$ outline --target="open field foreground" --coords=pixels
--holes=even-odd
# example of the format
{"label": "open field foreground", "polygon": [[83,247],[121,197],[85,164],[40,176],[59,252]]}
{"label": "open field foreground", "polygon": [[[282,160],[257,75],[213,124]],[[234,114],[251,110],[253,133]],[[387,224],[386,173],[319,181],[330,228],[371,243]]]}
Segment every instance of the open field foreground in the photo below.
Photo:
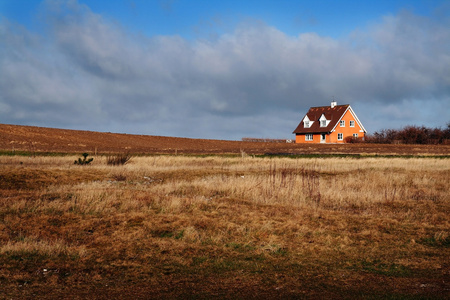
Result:
{"label": "open field foreground", "polygon": [[[12,153],[16,153],[21,151],[38,153],[43,152],[78,153],[86,152],[91,154],[100,153],[122,153],[127,152],[137,154],[237,154],[245,153],[250,154],[282,153],[287,154],[346,154],[369,155],[450,155],[450,145],[411,145],[350,144],[298,144],[263,142],[250,142],[183,138],[156,136],[123,134],[59,129],[28,126],[21,126],[0,124],[0,150]],[[290,138],[295,139],[294,134]]]}
{"label": "open field foreground", "polygon": [[338,298],[445,299],[450,298],[450,204],[449,193],[450,163],[448,159],[424,158],[312,158],[196,157],[166,156],[133,157],[127,165],[111,166],[106,164],[106,157],[97,156],[90,165],[80,166],[72,164],[79,156],[30,157],[0,156],[0,293],[4,299],[117,299],[165,299],[169,298],[220,299]]}

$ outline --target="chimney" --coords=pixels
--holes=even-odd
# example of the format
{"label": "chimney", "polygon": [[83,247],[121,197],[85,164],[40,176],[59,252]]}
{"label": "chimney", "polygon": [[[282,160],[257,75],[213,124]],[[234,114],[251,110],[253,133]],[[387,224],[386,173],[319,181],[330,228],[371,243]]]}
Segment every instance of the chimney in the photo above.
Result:
{"label": "chimney", "polygon": [[334,108],[337,104],[337,102],[333,100],[331,103],[331,108]]}

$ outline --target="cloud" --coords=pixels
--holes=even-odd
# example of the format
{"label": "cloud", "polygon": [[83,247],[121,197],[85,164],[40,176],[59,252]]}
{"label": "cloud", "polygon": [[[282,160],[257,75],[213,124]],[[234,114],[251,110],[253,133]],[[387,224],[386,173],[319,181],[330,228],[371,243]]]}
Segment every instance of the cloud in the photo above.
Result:
{"label": "cloud", "polygon": [[[447,19],[436,19],[421,17],[405,11],[399,14],[385,17],[366,31],[356,31],[346,39],[338,40],[311,33],[302,33],[297,36],[290,36],[258,20],[243,22],[233,31],[212,40],[188,40],[178,36],[148,36],[128,31],[120,25],[92,12],[89,8],[74,1],[62,2],[46,2],[43,18],[48,26],[43,34],[33,33],[20,25],[4,19],[0,21],[0,119],[6,123],[164,135],[212,138],[237,139],[246,136],[273,137],[288,137],[309,106],[327,105],[334,95],[340,102],[351,103],[361,120],[368,119],[374,130],[398,124],[399,114],[405,126],[423,121],[428,126],[444,126],[449,117],[442,108],[449,108],[450,82],[450,32]],[[429,116],[431,110],[444,111],[445,120],[433,121]],[[400,111],[410,103],[425,109],[413,109],[404,114]],[[386,118],[386,113],[401,109],[390,118]],[[374,123],[373,118],[385,120],[383,124]]]}

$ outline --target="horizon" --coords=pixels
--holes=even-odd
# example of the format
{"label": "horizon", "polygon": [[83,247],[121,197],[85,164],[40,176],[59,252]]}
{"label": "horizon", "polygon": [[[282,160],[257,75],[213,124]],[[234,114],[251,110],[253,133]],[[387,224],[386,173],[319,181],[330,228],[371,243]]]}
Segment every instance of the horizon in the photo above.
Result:
{"label": "horizon", "polygon": [[450,120],[450,2],[439,0],[355,2],[351,1],[185,1],[181,0],[153,1],[133,0],[113,1],[70,0],[66,1],[0,0],[0,122],[9,124],[92,131],[208,139],[239,140],[245,137],[292,139],[294,130],[310,107],[327,106],[334,100],[340,105],[349,103],[369,134],[385,129],[401,129],[408,126],[445,128]]}

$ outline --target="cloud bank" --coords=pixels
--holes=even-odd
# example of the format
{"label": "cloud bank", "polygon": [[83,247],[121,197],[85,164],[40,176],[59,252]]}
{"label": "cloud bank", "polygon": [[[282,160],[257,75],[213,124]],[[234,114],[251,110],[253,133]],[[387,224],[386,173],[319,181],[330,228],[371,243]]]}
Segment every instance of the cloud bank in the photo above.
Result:
{"label": "cloud bank", "polygon": [[46,2],[42,9],[42,31],[33,32],[4,18],[0,20],[0,122],[5,123],[106,131],[205,138],[238,139],[248,136],[257,137],[291,138],[291,133],[310,106],[328,105],[333,96],[341,104],[350,103],[369,131],[412,125],[443,126],[450,121],[450,21],[447,13],[431,18],[415,15],[407,11],[385,17],[367,29],[356,31],[344,39],[334,39],[312,33],[302,33],[297,36],[290,36],[258,20],[241,23],[234,31],[212,39],[187,40],[179,36],[146,36],[140,33],[127,31],[124,27],[93,12],[86,6],[73,2],[59,2]]}

